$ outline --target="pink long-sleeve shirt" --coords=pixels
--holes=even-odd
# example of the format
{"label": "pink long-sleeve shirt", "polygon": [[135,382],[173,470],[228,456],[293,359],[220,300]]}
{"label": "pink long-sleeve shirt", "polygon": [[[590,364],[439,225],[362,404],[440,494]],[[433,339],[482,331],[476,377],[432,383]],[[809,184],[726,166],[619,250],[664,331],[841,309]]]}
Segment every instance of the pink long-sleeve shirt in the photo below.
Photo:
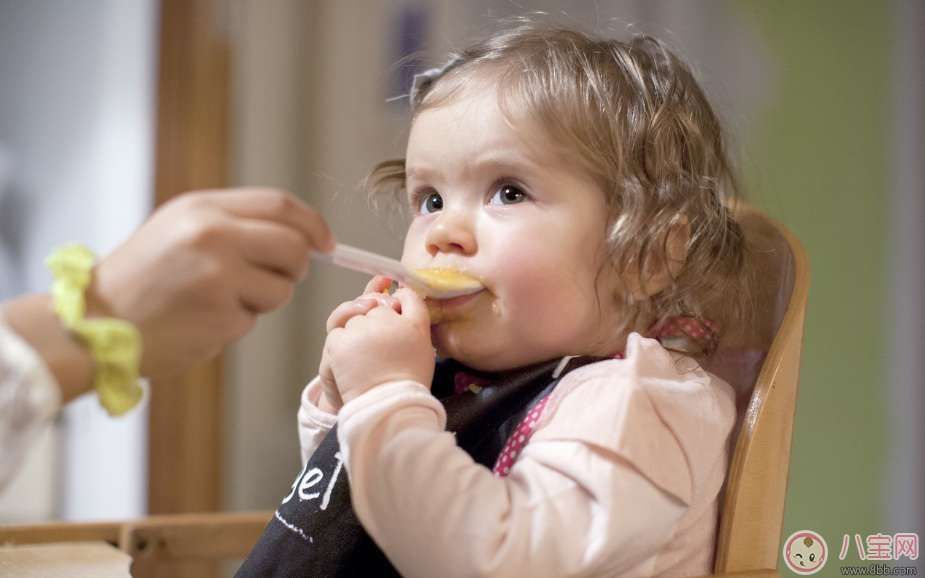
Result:
{"label": "pink long-sleeve shirt", "polygon": [[316,378],[304,391],[298,420],[303,456],[306,461],[335,422],[339,422],[339,441],[350,483],[353,506],[362,525],[404,577],[509,576],[685,576],[711,573],[718,516],[718,497],[726,474],[728,437],[735,420],[734,393],[726,383],[702,370],[692,359],[668,352],[655,341],[633,334],[629,337],[624,359],[599,362],[571,371],[555,389],[507,477],[497,477],[456,446],[452,433],[446,432],[444,408],[424,384],[407,381],[386,383],[347,403],[336,417],[318,410],[320,383]]}

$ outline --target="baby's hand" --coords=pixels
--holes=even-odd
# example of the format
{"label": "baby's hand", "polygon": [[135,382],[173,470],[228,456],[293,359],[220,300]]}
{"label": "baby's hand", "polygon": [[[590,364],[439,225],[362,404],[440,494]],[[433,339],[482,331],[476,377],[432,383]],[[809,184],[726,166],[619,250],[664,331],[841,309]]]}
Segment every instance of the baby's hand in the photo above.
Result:
{"label": "baby's hand", "polygon": [[363,295],[354,300],[343,303],[332,312],[327,321],[326,330],[329,334],[335,327],[343,327],[350,318],[359,315],[365,315],[371,309],[379,305],[388,306],[398,310],[398,300],[385,292],[392,284],[392,280],[381,276],[375,276],[367,285]]}
{"label": "baby's hand", "polygon": [[[373,308],[381,305],[392,307],[398,310],[400,301],[386,293],[393,281],[383,276],[376,276],[367,284],[363,295],[352,301],[346,302],[337,307],[328,318],[326,326],[327,333],[338,327],[344,327],[349,319],[358,315],[365,315]],[[331,368],[329,355],[323,352],[319,373],[323,388],[323,394],[319,406],[322,410],[336,414],[343,404]]]}
{"label": "baby's hand", "polygon": [[410,289],[399,289],[394,295],[377,298],[370,293],[353,302],[344,304],[334,312],[329,320],[329,331],[322,358],[321,377],[329,402],[336,407],[383,383],[400,380],[410,380],[427,385],[431,382],[434,370],[434,355],[430,334],[430,319],[425,302]]}

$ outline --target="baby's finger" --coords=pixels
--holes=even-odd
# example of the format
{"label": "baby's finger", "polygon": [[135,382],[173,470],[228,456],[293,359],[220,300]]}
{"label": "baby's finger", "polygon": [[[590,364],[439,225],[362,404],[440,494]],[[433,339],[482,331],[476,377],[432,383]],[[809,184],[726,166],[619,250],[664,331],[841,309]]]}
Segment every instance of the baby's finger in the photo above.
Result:
{"label": "baby's finger", "polygon": [[374,307],[370,312],[365,315],[356,315],[347,320],[343,328],[354,335],[357,330],[367,326],[368,328],[371,321],[370,315],[375,315],[379,311],[385,311],[386,309],[382,307]]}
{"label": "baby's finger", "polygon": [[392,295],[399,300],[401,308],[399,312],[415,325],[419,325],[427,327],[430,325],[430,316],[428,308],[424,300],[416,293],[410,289],[405,288],[401,288]]}
{"label": "baby's finger", "polygon": [[367,285],[364,293],[384,293],[392,286],[392,280],[384,276],[376,275]]}
{"label": "baby's finger", "polygon": [[362,295],[359,299],[371,299],[376,301],[381,306],[393,309],[397,312],[400,310],[400,303],[398,299],[386,293],[372,292]]}
{"label": "baby's finger", "polygon": [[345,327],[347,322],[353,317],[365,315],[371,310],[379,306],[379,302],[375,298],[362,297],[352,301],[346,302],[337,307],[328,318],[325,330],[329,333],[335,329]]}

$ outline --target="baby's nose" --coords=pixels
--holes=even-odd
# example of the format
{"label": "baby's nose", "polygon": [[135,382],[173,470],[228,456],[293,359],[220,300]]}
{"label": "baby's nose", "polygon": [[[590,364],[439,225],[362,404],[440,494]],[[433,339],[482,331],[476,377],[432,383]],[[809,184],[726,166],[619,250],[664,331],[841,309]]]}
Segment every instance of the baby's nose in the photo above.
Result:
{"label": "baby's nose", "polygon": [[466,255],[473,254],[477,247],[476,239],[471,222],[463,211],[444,211],[429,229],[425,241],[428,251],[432,256],[441,253],[450,253]]}

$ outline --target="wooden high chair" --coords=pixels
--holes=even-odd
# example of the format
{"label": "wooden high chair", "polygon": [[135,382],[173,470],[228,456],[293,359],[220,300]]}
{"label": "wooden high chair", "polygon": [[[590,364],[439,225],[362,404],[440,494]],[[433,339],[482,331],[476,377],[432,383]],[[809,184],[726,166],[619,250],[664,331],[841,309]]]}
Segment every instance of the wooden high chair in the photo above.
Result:
{"label": "wooden high chair", "polygon": [[[779,578],[780,546],[808,289],[809,267],[806,253],[795,237],[780,224],[754,208],[742,204],[736,212],[752,245],[757,274],[758,308],[754,330],[741,349],[719,354],[706,367],[728,381],[738,392],[739,416],[721,516],[714,572],[723,577]],[[178,564],[209,562],[245,557],[271,518],[272,511],[247,513],[214,513],[156,516],[130,522],[79,524],[74,523],[0,527],[0,543],[26,544],[71,541],[105,541],[133,556],[132,575],[136,578],[179,576]]]}
{"label": "wooden high chair", "polygon": [[777,567],[781,557],[781,539],[809,283],[809,263],[805,250],[793,234],[764,213],[743,203],[736,209],[736,216],[745,231],[752,249],[750,257],[754,266],[757,307],[753,329],[746,340],[734,350],[718,354],[705,368],[728,381],[736,390],[738,422],[734,431],[726,492],[723,500],[714,571],[717,575],[767,577],[778,577]]}

